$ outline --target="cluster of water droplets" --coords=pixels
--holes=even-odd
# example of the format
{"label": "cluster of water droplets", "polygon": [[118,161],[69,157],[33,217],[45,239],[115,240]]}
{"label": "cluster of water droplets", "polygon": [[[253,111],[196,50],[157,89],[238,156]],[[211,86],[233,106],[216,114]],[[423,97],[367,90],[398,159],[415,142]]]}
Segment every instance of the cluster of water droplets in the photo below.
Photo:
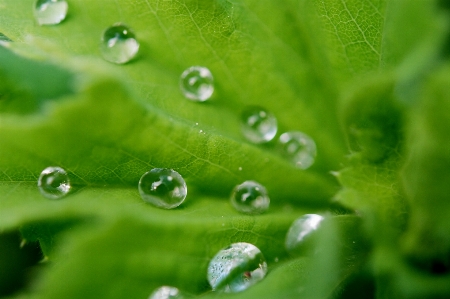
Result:
{"label": "cluster of water droplets", "polygon": [[267,272],[267,263],[261,251],[255,246],[248,243],[241,242],[232,244],[226,248],[221,250],[213,257],[208,266],[207,274],[207,278],[213,290],[228,292],[239,292],[247,289],[251,286],[262,280],[265,276]]}
{"label": "cluster of water droplets", "polygon": [[[269,142],[273,140],[277,133],[278,128],[277,124],[277,120],[275,116],[264,108],[256,106],[247,107],[242,113],[241,118],[241,127],[244,137],[249,141],[255,144],[260,144]],[[278,146],[282,155],[297,167],[301,169],[307,169],[314,163],[317,152],[316,145],[313,139],[304,133],[296,131],[292,131],[281,134],[278,141]]]}
{"label": "cluster of water droplets", "polygon": [[[264,278],[267,272],[267,264],[260,250],[252,244],[242,242],[233,244],[217,253],[210,262],[208,267],[207,278],[213,290],[220,290],[226,292],[241,292]],[[155,168],[143,174],[138,183],[138,191],[143,200],[159,208],[170,209],[177,207],[183,203],[187,195],[187,186],[182,176],[174,170],[167,168]],[[100,51],[104,59],[112,63],[121,64],[127,63],[137,55],[140,45],[133,30],[125,24],[117,23],[105,29],[101,37]],[[277,119],[271,112],[262,107],[252,106],[245,109],[241,115],[241,130],[245,138],[255,144],[268,143],[274,139],[278,130]],[[317,152],[316,145],[313,139],[302,132],[293,131],[281,134],[278,143],[283,155],[299,168],[306,169],[313,165]],[[230,200],[232,205],[237,211],[247,214],[259,214],[269,210],[270,200],[266,188],[255,181],[245,181],[233,189]],[[191,66],[182,73],[179,80],[180,91],[187,99],[198,102],[204,102],[210,99],[214,91],[214,79],[210,70],[203,66]],[[42,171],[38,180],[38,188],[42,195],[50,199],[59,199],[67,195],[71,189],[69,177],[66,171],[59,167],[48,167]],[[285,245],[289,252],[298,251],[320,225],[324,218],[315,214],[307,214],[294,221],[287,234]],[[66,18],[68,11],[68,3],[64,0],[37,0],[33,11],[38,25],[55,25],[60,23]],[[162,286],[152,293],[148,299],[182,299],[188,297],[173,286]],[[0,41],[11,41],[5,36],[0,34]]]}

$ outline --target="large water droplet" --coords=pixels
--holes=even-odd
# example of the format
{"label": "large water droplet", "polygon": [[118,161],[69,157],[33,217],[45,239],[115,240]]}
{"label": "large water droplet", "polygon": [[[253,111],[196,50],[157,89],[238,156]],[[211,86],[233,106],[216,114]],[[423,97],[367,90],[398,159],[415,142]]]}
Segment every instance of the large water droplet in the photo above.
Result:
{"label": "large water droplet", "polygon": [[316,145],[313,139],[309,136],[301,132],[294,131],[284,133],[280,136],[279,140],[283,153],[287,158],[293,162],[296,167],[303,169],[307,169],[314,163],[317,152]]}
{"label": "large water droplet", "polygon": [[101,51],[104,59],[110,62],[118,64],[123,64],[128,62],[135,57],[139,49],[139,43],[136,38],[134,32],[130,28],[123,24],[118,23],[111,26],[104,31],[101,41]]}
{"label": "large water droplet", "polygon": [[176,287],[168,286],[162,286],[157,289],[152,293],[148,299],[183,299],[188,298],[182,294]]}
{"label": "large water droplet", "polygon": [[207,278],[213,290],[222,290],[225,292],[239,292],[247,289],[264,278],[267,272],[267,264],[263,255],[257,247],[248,243],[240,242],[242,243],[235,243],[217,253],[210,262],[208,267]]}
{"label": "large water droplet", "polygon": [[138,186],[139,192],[143,200],[160,208],[169,209],[177,207],[185,200],[187,193],[187,187],[185,181],[179,173],[171,169],[161,168],[155,168],[150,171],[145,173],[141,178]]}
{"label": "large water droplet", "polygon": [[277,132],[277,121],[274,115],[269,112],[263,108],[259,107],[250,107],[243,111],[241,119],[241,128],[244,135],[248,140],[254,143],[265,143],[271,141],[275,136]]}
{"label": "large water droplet", "polygon": [[66,1],[62,0],[37,0],[36,2],[34,11],[35,17],[39,25],[53,25],[61,23],[66,17],[68,9],[68,5]]}
{"label": "large water droplet", "polygon": [[41,173],[38,180],[38,187],[42,195],[50,199],[59,199],[66,195],[70,190],[71,186],[67,172],[63,169],[59,167],[46,167]]}
{"label": "large water droplet", "polygon": [[287,251],[292,253],[297,252],[301,252],[304,248],[307,241],[310,237],[314,231],[316,231],[319,227],[324,218],[323,216],[315,214],[307,214],[295,220],[289,229],[286,238],[285,243]]}
{"label": "large water droplet", "polygon": [[254,181],[246,181],[241,184],[236,186],[233,190],[231,197],[231,202],[235,209],[242,213],[251,214],[259,214],[265,212],[269,208],[270,202],[267,192],[264,186]]}
{"label": "large water droplet", "polygon": [[192,66],[183,72],[180,78],[180,87],[185,97],[191,100],[203,102],[209,99],[213,93],[214,89],[213,81],[213,77],[209,69],[205,67],[199,66]]}

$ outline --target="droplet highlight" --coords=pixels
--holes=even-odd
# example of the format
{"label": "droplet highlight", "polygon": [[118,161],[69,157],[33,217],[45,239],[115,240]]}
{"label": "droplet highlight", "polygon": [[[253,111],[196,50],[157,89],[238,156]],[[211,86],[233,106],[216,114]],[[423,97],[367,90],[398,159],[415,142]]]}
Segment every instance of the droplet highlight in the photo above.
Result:
{"label": "droplet highlight", "polygon": [[244,110],[241,116],[241,128],[242,132],[246,139],[253,143],[259,144],[268,142],[272,140],[276,136],[277,130],[277,120],[274,115],[263,108],[254,106],[255,107],[250,107]]}
{"label": "droplet highlight", "polygon": [[261,251],[255,246],[248,243],[241,242],[239,243],[235,243],[220,251],[216,254],[210,262],[208,267],[207,278],[213,290],[219,290],[230,293],[231,292],[242,292],[263,279],[267,272],[267,263]]}
{"label": "droplet highlight", "polygon": [[65,196],[70,191],[71,187],[70,181],[68,175],[66,171],[60,167],[46,167],[41,173],[38,179],[38,186],[39,190],[44,197],[51,199],[59,199]]}
{"label": "droplet highlight", "polygon": [[290,227],[286,236],[285,245],[287,251],[293,253],[302,252],[305,248],[306,243],[311,236],[320,226],[322,222],[325,218],[323,216],[316,214],[306,214],[299,218],[296,219]]}
{"label": "droplet highlight", "polygon": [[183,94],[188,100],[203,102],[209,99],[212,95],[214,91],[213,77],[212,74],[208,68],[200,66],[192,66],[185,70],[182,74],[180,78],[180,87]]}
{"label": "droplet highlight", "polygon": [[150,171],[145,173],[140,179],[138,186],[139,192],[143,200],[160,208],[167,209],[171,209],[177,207],[184,202],[187,194],[187,187],[185,181],[179,173],[171,169],[163,168],[155,168]]}
{"label": "droplet highlight", "polygon": [[187,298],[178,290],[178,288],[170,286],[161,286],[152,293],[148,299],[183,299]]}
{"label": "droplet highlight", "polygon": [[279,139],[279,143],[283,154],[297,167],[301,169],[306,169],[313,165],[317,154],[317,150],[316,145],[314,141],[311,137],[304,133],[296,131],[290,131],[282,134]]}
{"label": "droplet highlight", "polygon": [[251,214],[260,214],[268,210],[270,203],[270,199],[267,193],[266,188],[257,182],[253,181],[246,181],[239,185],[238,185],[233,189],[232,194],[230,199],[233,206],[236,210],[242,213]]}
{"label": "droplet highlight", "polygon": [[36,20],[39,25],[55,25],[60,23],[66,18],[68,9],[68,3],[63,0],[37,0],[35,6],[34,13]]}
{"label": "droplet highlight", "polygon": [[127,26],[120,23],[118,23],[111,26],[105,30],[102,36],[101,41],[101,52],[104,59],[110,62],[118,64],[123,64],[128,62],[135,57],[138,52],[140,46],[133,31]]}

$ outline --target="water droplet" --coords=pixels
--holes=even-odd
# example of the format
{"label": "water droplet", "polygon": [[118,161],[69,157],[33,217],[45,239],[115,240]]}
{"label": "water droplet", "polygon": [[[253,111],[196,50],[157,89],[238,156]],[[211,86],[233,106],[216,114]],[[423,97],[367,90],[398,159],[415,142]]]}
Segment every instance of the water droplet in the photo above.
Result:
{"label": "water droplet", "polygon": [[313,139],[307,135],[301,132],[295,131],[283,133],[280,137],[279,140],[284,155],[294,163],[296,167],[303,169],[309,168],[314,162],[317,152],[316,145]]}
{"label": "water droplet", "polygon": [[38,180],[38,187],[42,195],[47,198],[52,199],[59,199],[63,197],[70,191],[71,187],[69,179],[67,172],[63,169],[59,167],[46,167],[41,173]]}
{"label": "water droplet", "polygon": [[104,59],[110,62],[118,64],[123,64],[128,62],[135,57],[139,49],[139,43],[136,38],[134,32],[130,28],[123,24],[118,23],[111,26],[104,31],[101,41],[101,51]]}
{"label": "water droplet", "polygon": [[277,257],[275,257],[274,262],[277,262],[275,263],[279,262],[279,258]]}
{"label": "water droplet", "polygon": [[241,118],[241,128],[244,135],[249,141],[257,144],[264,143],[271,141],[275,136],[277,132],[277,121],[274,115],[263,108],[259,107],[250,107],[243,111]]}
{"label": "water droplet", "polygon": [[68,9],[68,3],[63,0],[37,0],[36,2],[34,11],[35,17],[39,25],[53,25],[61,23],[66,17]]}
{"label": "water droplet", "polygon": [[295,220],[289,229],[287,234],[285,243],[287,251],[292,252],[300,252],[304,249],[305,241],[309,239],[312,233],[318,229],[321,223],[324,219],[324,217],[320,215],[314,214],[307,214]]}
{"label": "water droplet", "polygon": [[213,93],[214,89],[213,81],[213,77],[209,69],[205,67],[199,66],[192,66],[185,70],[182,74],[180,78],[180,87],[185,97],[191,100],[201,102],[205,101],[209,99]]}
{"label": "water droplet", "polygon": [[168,286],[161,286],[152,293],[148,299],[181,299],[185,298],[176,287]]}
{"label": "water droplet", "polygon": [[235,209],[242,213],[253,214],[259,214],[265,212],[269,208],[270,200],[267,193],[265,187],[258,183],[254,181],[246,181],[241,184],[236,186],[233,190],[231,197],[231,202]]}
{"label": "water droplet", "polygon": [[179,173],[171,169],[161,168],[155,168],[150,171],[145,173],[141,178],[138,186],[139,192],[143,200],[160,208],[169,209],[177,207],[185,200],[187,193],[187,187],[185,181]]}
{"label": "water droplet", "polygon": [[238,169],[239,171],[243,171],[241,170],[244,168],[240,167]]}
{"label": "water droplet", "polygon": [[225,292],[239,292],[247,289],[264,278],[267,272],[267,264],[263,255],[257,247],[248,243],[240,242],[242,243],[235,243],[217,253],[210,262],[208,266],[207,278],[214,291],[215,290],[222,290]]}

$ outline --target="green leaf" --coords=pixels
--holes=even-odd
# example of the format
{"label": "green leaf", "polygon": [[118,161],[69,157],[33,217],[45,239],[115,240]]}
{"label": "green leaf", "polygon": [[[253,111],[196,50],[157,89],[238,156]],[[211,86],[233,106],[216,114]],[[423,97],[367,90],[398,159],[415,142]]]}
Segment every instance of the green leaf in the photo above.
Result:
{"label": "green leaf", "polygon": [[[68,0],[69,14],[60,25],[39,27],[33,17],[34,0],[0,0],[0,232],[20,231],[25,242],[38,241],[46,258],[28,286],[16,297],[49,298],[146,297],[160,285],[171,285],[204,298],[298,298],[337,298],[366,295],[357,282],[375,285],[378,298],[448,297],[447,277],[428,277],[436,263],[447,274],[449,253],[447,188],[448,174],[448,73],[447,50],[449,14],[437,1],[417,0],[286,0],[269,3],[253,0],[214,1],[198,0],[135,0],[99,1]],[[258,245],[269,263],[268,277],[250,289],[238,294],[211,293],[206,278],[207,263],[222,247],[241,241]],[[262,145],[250,144],[241,133],[240,114],[249,105],[263,106],[277,117],[280,133],[296,130],[304,132],[316,141],[318,153],[313,167],[300,171],[282,155],[275,141]],[[155,167],[174,168],[187,180],[188,196],[185,203],[175,210],[164,211],[143,203],[136,186],[143,173]],[[99,46],[103,30],[118,22],[131,26],[141,46],[137,57],[122,66],[103,61]],[[292,221],[305,213],[322,213],[330,218],[318,232],[310,256],[290,257],[284,249],[284,238]],[[228,204],[232,187],[248,179],[262,183],[268,191],[272,205],[266,214],[254,216],[241,215]],[[215,92],[210,100],[202,104],[186,100],[179,88],[179,74],[192,65],[208,66],[214,77]],[[43,197],[35,184],[41,171],[50,165],[66,168],[73,186],[68,196],[54,202]],[[8,259],[0,259],[1,269]]]}
{"label": "green leaf", "polygon": [[450,81],[450,69],[447,63],[446,65],[427,78],[420,102],[413,113],[409,127],[409,147],[408,160],[403,173],[405,189],[411,204],[411,224],[405,238],[405,249],[417,263],[421,264],[426,268],[432,268],[434,264],[450,265],[450,240],[446,232],[449,226],[448,218],[450,214],[450,205],[447,199],[449,190],[448,182],[450,178],[448,170],[450,163],[449,141],[447,133],[450,126],[450,93],[446,87]]}

